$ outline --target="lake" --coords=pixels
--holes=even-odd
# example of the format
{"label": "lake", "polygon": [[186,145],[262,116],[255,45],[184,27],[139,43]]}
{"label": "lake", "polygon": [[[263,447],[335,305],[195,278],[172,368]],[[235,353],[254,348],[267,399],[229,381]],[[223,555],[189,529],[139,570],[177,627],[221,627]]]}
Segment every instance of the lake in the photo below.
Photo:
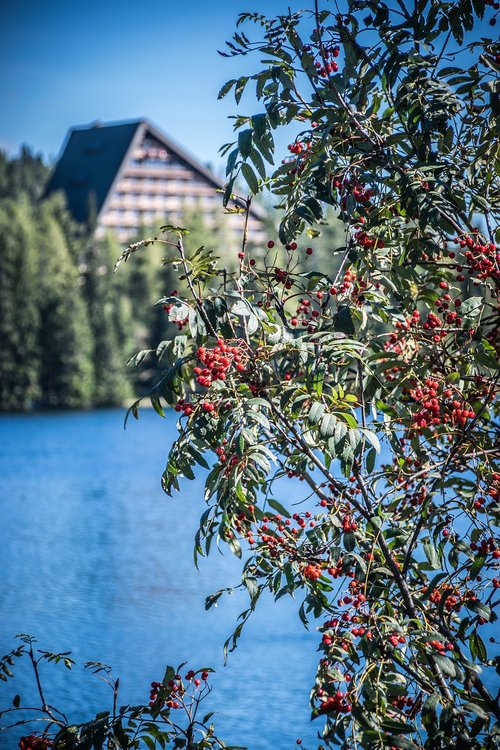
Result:
{"label": "lake", "polygon": [[[189,667],[215,667],[214,690],[204,706],[217,712],[214,719],[219,736],[226,742],[248,746],[252,750],[291,749],[300,736],[305,747],[316,747],[315,737],[322,724],[309,722],[308,697],[315,673],[319,636],[314,630],[307,632],[298,620],[296,601],[264,599],[244,633],[239,645],[224,668],[222,647],[247,601],[242,594],[221,598],[218,607],[204,612],[204,597],[219,588],[238,582],[240,563],[228,552],[219,555],[217,549],[195,569],[192,556],[193,538],[204,506],[202,481],[184,482],[178,495],[169,499],[159,487],[166,454],[176,432],[174,412],[162,419],[146,408],[138,422],[131,418],[125,432],[123,410],[0,416],[0,560],[2,571],[0,587],[0,653],[7,653],[14,645],[13,635],[21,632],[36,635],[40,649],[71,652],[76,661],[96,660],[110,664],[121,679],[120,704],[148,701],[150,681],[162,679],[165,665],[189,661]],[[110,688],[79,668],[69,673],[63,666],[45,665],[42,674],[49,702],[67,710],[71,721],[82,721],[111,706]],[[19,692],[24,705],[36,699],[32,676],[22,663],[16,669],[17,680],[0,684],[0,709],[7,706]],[[27,731],[19,729],[0,734],[0,748],[17,748],[18,737]]]}

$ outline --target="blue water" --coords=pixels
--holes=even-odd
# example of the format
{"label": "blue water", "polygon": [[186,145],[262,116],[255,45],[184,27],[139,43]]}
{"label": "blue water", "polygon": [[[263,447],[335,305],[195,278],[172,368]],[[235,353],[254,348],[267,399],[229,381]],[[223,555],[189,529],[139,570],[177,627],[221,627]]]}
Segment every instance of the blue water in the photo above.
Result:
{"label": "blue water", "polygon": [[[192,555],[193,537],[204,506],[202,481],[184,482],[181,493],[170,499],[159,486],[166,453],[176,431],[173,413],[162,419],[147,409],[124,430],[122,410],[0,417],[0,654],[14,647],[13,635],[20,632],[36,635],[42,650],[71,651],[76,661],[97,660],[110,664],[121,679],[120,704],[148,701],[150,681],[162,679],[165,665],[188,661],[191,668],[211,666],[217,670],[206,710],[217,710],[214,720],[219,736],[228,743],[245,745],[254,750],[293,748],[298,737],[311,749],[320,724],[309,722],[308,699],[317,661],[318,633],[305,631],[296,614],[298,603],[283,599],[276,603],[264,600],[224,668],[222,648],[247,600],[241,594],[220,599],[219,606],[205,613],[204,596],[223,586],[238,582],[240,563],[229,554],[215,552],[195,570]],[[63,666],[45,665],[42,674],[49,702],[66,710],[71,721],[81,721],[110,706],[111,696],[108,687],[79,668],[69,673]],[[0,684],[0,711],[20,692],[24,706],[36,699],[31,673],[22,663],[16,668],[16,680]],[[0,734],[0,748],[15,748],[23,730],[18,728],[9,734]]]}

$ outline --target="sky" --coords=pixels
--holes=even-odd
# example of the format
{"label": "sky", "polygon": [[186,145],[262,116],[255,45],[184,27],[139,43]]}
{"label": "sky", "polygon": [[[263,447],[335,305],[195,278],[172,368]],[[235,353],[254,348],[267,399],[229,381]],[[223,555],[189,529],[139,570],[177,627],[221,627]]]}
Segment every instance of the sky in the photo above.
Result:
{"label": "sky", "polygon": [[[231,95],[217,102],[217,94],[224,81],[259,69],[258,56],[223,58],[217,52],[231,36],[239,13],[245,11],[260,11],[270,16],[313,5],[310,0],[149,0],[6,0],[0,1],[0,149],[14,155],[22,144],[28,144],[52,161],[58,156],[69,127],[93,123],[147,118],[199,160],[211,164],[219,173],[225,162],[217,155],[221,144],[232,140],[232,124],[228,117],[237,113],[254,114],[260,106],[247,98],[238,109]],[[483,21],[485,36],[492,36],[492,30]],[[248,24],[249,33],[257,34],[257,28]]]}
{"label": "sky", "polygon": [[217,52],[232,35],[238,14],[246,10],[261,11],[269,15],[286,12],[290,1],[270,0],[214,0],[181,2],[170,0],[88,0],[84,3],[65,0],[3,0],[0,12],[0,149],[14,155],[23,143],[52,160],[58,156],[68,128],[99,120],[103,122],[147,118],[201,161],[210,163],[219,171],[222,165],[218,152],[220,145],[232,139],[232,123],[227,117],[237,111],[234,99],[217,101],[217,93],[226,80],[256,69],[258,58],[222,58]]}

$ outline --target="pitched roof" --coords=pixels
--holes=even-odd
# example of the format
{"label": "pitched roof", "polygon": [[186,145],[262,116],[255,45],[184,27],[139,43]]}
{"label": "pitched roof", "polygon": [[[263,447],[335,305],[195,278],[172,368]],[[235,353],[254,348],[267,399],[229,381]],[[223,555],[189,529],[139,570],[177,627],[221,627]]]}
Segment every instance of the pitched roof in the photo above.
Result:
{"label": "pitched roof", "polygon": [[68,208],[76,221],[85,222],[92,210],[98,215],[108,195],[113,183],[130,147],[141,121],[133,121],[103,126],[98,125],[72,128],[67,136],[65,147],[47,187],[46,195],[62,188],[66,194]]}
{"label": "pitched roof", "polygon": [[[86,222],[93,212],[96,218],[103,208],[115,182],[126,163],[128,155],[147,131],[165,145],[169,151],[203,177],[217,189],[223,189],[224,183],[217,176],[145,119],[105,124],[97,123],[87,126],[79,126],[71,129],[66,138],[64,149],[46,189],[46,195],[58,190],[66,192],[68,208],[75,219],[80,222]],[[256,206],[251,206],[251,213],[258,219],[263,219],[264,213]]]}

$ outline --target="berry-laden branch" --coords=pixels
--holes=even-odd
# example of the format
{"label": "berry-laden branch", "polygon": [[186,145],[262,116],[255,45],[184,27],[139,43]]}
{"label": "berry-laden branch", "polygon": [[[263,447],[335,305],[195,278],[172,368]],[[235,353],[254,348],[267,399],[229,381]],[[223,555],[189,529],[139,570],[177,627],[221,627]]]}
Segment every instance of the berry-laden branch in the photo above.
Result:
{"label": "berry-laden branch", "polygon": [[[235,750],[216,736],[214,725],[209,721],[213,713],[207,713],[201,721],[197,717],[200,708],[212,691],[210,681],[212,670],[208,668],[189,670],[182,677],[182,665],[175,669],[168,665],[162,681],[152,681],[149,701],[143,705],[117,707],[119,680],[112,677],[110,667],[99,662],[87,662],[84,667],[108,684],[112,692],[112,711],[102,711],[82,724],[71,724],[61,711],[47,705],[38,664],[43,660],[57,664],[60,660],[71,667],[75,662],[70,658],[69,653],[59,654],[44,652],[38,660],[33,653],[34,637],[23,635],[19,637],[23,645],[3,658],[10,664],[14,658],[28,657],[32,667],[42,707],[24,707],[19,696],[14,697],[14,707],[1,712],[0,716],[8,715],[11,723],[0,727],[3,733],[10,729],[10,737],[19,725],[32,725],[39,720],[36,716],[41,712],[49,717],[47,727],[41,732],[34,731],[21,737],[18,745],[21,750],[83,750],[90,747],[100,750],[111,747],[126,750],[133,748],[152,747],[157,744],[163,747],[199,749],[204,748]],[[14,674],[10,672],[8,677],[15,678]],[[18,719],[15,714],[21,714],[22,718]]]}
{"label": "berry-laden branch", "polygon": [[[487,687],[499,658],[496,641],[483,638],[495,621],[499,543],[493,532],[500,501],[498,454],[499,261],[494,224],[499,220],[498,177],[491,167],[495,113],[485,102],[474,104],[475,93],[486,90],[498,67],[498,45],[479,34],[464,4],[419,2],[411,9],[372,0],[355,0],[332,12],[315,2],[312,10],[271,19],[244,13],[239,23],[255,23],[263,38],[258,43],[237,32],[226,56],[259,52],[273,63],[222,88],[221,96],[234,88],[237,101],[252,80],[266,113],[236,119],[237,141],[228,146],[228,191],[240,175],[256,195],[264,185],[263,165],[274,160],[273,132],[294,122],[299,126],[285,159],[264,182],[279,201],[280,227],[260,255],[245,241],[238,255],[239,276],[223,271],[224,285],[201,288],[199,317],[220,298],[209,335],[203,337],[195,319],[185,357],[198,360],[175,382],[182,395],[165,390],[162,397],[180,413],[180,435],[170,452],[163,484],[168,493],[179,487],[179,478],[194,476],[198,465],[209,466],[205,492],[209,503],[196,538],[197,554],[207,553],[214,538],[245,559],[241,580],[251,601],[231,641],[233,647],[265,587],[278,598],[303,593],[298,615],[306,623],[315,618],[321,634],[321,658],[311,699],[312,717],[325,717],[324,743],[344,748],[441,747],[464,746],[484,750],[494,741],[498,702]],[[317,263],[321,229],[332,206],[343,226],[345,241],[325,246]],[[474,56],[476,66],[463,68],[461,48]]]}

